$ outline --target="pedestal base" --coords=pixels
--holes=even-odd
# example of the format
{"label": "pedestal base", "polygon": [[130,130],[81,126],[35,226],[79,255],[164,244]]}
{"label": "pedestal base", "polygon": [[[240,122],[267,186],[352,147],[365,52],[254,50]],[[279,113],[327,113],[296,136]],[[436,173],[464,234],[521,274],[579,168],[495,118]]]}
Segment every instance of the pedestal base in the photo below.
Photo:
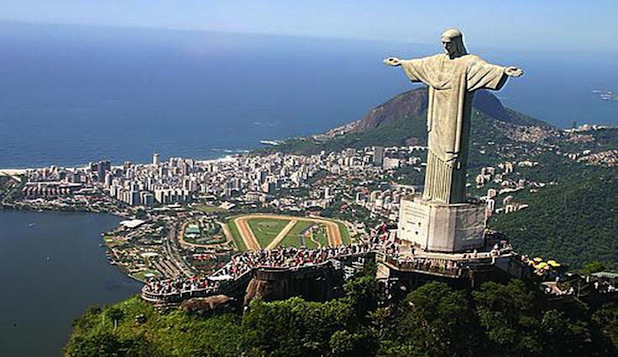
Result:
{"label": "pedestal base", "polygon": [[483,247],[484,243],[483,233],[485,226],[485,208],[483,204],[462,203],[449,205],[423,200],[418,197],[404,198],[401,203],[398,233],[399,239],[407,241],[424,250],[443,252],[460,252]]}

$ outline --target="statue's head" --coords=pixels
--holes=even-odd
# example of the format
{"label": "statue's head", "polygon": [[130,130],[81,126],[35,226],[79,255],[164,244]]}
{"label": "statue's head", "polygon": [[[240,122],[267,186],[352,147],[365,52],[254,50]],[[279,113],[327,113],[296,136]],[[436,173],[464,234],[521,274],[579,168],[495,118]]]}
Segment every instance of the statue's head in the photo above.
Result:
{"label": "statue's head", "polygon": [[462,56],[468,53],[467,52],[463,42],[463,35],[460,30],[453,28],[445,31],[441,36],[441,40],[445,51],[449,56],[450,58],[454,58]]}

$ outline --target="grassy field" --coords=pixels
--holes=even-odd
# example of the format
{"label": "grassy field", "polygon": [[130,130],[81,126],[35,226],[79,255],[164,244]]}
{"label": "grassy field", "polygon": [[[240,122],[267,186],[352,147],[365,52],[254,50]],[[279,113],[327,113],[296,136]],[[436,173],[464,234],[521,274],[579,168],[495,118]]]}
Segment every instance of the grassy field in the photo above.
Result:
{"label": "grassy field", "polygon": [[[249,227],[256,237],[261,247],[266,247],[291,220],[288,219],[256,218],[248,220]],[[300,247],[302,242],[299,236],[300,232],[317,223],[314,222],[299,221],[290,231],[280,243],[280,246],[290,247],[288,246]],[[247,249],[240,235],[238,228],[234,222],[239,216],[228,219],[227,224],[234,239],[235,244],[240,251],[246,251]],[[351,240],[348,230],[345,224],[340,222],[334,221],[338,226],[341,234],[343,244],[350,244]],[[327,246],[328,242],[325,228],[314,234],[314,239],[319,242],[322,246]],[[308,237],[305,237],[304,241],[306,248],[314,249],[319,246]],[[320,226],[325,227],[321,223]]]}
{"label": "grassy field", "polygon": [[192,208],[203,212],[206,213],[218,213],[225,212],[226,210],[222,208],[214,206],[202,205],[193,205]]}
{"label": "grassy field", "polygon": [[258,241],[261,247],[264,248],[268,246],[272,241],[283,229],[290,221],[286,219],[280,219],[261,218],[257,219],[251,219],[247,221],[250,229],[251,229]]}
{"label": "grassy field", "polygon": [[[312,238],[316,241],[323,247],[328,246],[328,240],[325,227],[321,226],[325,228],[315,232]],[[310,242],[314,245],[316,243]],[[343,237],[343,232],[342,235]]]}
{"label": "grassy field", "polygon": [[[286,237],[281,243],[281,245],[286,246],[291,246],[300,247],[304,239],[305,248],[314,249],[318,248],[318,244],[314,240],[318,242],[320,247],[324,247],[328,246],[328,240],[326,232],[326,228],[324,224],[318,224],[311,222],[299,222]],[[311,234],[306,234],[301,241],[300,232],[311,226],[314,226],[313,236],[313,241]]]}
{"label": "grassy field", "polygon": [[146,281],[150,279],[151,278],[158,278],[161,276],[160,272],[159,272],[155,270],[145,270],[147,271],[142,271],[137,273],[133,275],[134,277],[135,278],[141,281]]}
{"label": "grassy field", "polygon": [[233,239],[239,251],[243,252],[247,250],[247,248],[234,221],[235,217],[231,217],[233,218],[228,219],[226,223],[229,228],[231,233],[233,237]]}
{"label": "grassy field", "polygon": [[[313,222],[300,221],[294,225],[294,226],[282,241],[281,240],[280,246],[288,247],[292,246],[297,247],[301,247],[301,241],[300,234],[301,232],[314,224]],[[312,249],[317,248],[317,245],[309,240],[311,239],[306,238],[305,241],[306,247]]]}

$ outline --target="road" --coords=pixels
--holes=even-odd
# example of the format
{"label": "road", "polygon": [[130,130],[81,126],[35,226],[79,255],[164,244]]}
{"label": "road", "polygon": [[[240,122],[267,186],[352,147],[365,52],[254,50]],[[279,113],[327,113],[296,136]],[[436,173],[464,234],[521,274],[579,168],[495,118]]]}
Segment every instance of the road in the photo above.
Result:
{"label": "road", "polygon": [[193,267],[186,263],[178,250],[178,232],[176,227],[169,227],[168,235],[165,244],[165,248],[167,257],[185,276],[189,277],[195,275],[195,271]]}

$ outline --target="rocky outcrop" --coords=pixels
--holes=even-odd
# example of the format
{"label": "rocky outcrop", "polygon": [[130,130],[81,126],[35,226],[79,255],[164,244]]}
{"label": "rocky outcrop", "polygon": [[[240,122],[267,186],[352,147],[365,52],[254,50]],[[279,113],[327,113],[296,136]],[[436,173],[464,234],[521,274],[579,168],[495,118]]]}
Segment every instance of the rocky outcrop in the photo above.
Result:
{"label": "rocky outcrop", "polygon": [[199,298],[193,298],[185,301],[179,306],[186,311],[193,313],[201,314],[202,315],[206,313],[226,305],[230,302],[235,301],[235,299],[231,297],[224,295],[216,295],[207,297]]}
{"label": "rocky outcrop", "polygon": [[269,295],[273,294],[274,287],[272,282],[262,280],[254,278],[249,282],[247,287],[246,292],[244,299],[244,306],[248,305],[253,299],[257,298],[261,298],[263,299]]}

